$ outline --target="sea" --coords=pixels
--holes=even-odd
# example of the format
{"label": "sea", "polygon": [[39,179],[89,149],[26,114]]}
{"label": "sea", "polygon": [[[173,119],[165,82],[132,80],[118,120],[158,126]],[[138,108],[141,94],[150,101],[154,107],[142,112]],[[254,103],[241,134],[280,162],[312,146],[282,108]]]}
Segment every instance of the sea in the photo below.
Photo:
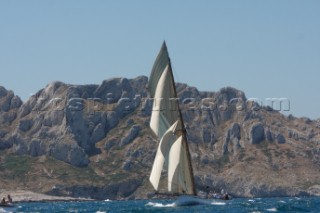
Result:
{"label": "sea", "polygon": [[279,212],[289,212],[296,213],[301,212],[320,213],[320,197],[311,197],[305,198],[290,197],[286,198],[257,198],[251,199],[237,198],[228,201],[214,200],[209,204],[205,205],[187,206],[181,206],[183,207],[176,206],[174,200],[142,200],[120,201],[114,201],[108,200],[102,201],[70,202],[28,202],[16,203],[15,207],[7,208],[0,208],[0,212],[46,212],[44,213],[52,212],[56,213],[63,212],[75,212],[73,213],[84,212],[100,213],[135,212],[139,213],[148,212],[172,212],[183,213],[187,212],[194,213],[198,212],[201,213],[211,212],[218,213],[256,213]]}

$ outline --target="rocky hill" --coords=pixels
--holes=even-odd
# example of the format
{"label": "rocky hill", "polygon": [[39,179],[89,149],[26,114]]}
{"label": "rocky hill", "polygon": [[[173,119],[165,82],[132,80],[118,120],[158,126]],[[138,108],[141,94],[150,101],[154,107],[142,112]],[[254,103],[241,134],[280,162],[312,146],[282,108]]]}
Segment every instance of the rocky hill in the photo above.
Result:
{"label": "rocky hill", "polygon": [[[147,77],[142,76],[134,79],[118,78],[103,81],[100,85],[70,85],[54,81],[24,102],[12,92],[0,86],[0,186],[8,190],[18,189],[57,195],[77,197],[88,197],[96,199],[147,198],[153,190],[148,180],[158,142],[150,130],[149,125],[152,103],[146,91]],[[289,196],[320,195],[320,121],[283,115],[269,107],[264,107],[246,98],[243,92],[229,87],[223,88],[217,92],[202,92],[185,84],[176,84],[189,141],[197,189],[202,191],[208,186],[215,191],[224,189],[234,196],[259,197],[266,196]]]}

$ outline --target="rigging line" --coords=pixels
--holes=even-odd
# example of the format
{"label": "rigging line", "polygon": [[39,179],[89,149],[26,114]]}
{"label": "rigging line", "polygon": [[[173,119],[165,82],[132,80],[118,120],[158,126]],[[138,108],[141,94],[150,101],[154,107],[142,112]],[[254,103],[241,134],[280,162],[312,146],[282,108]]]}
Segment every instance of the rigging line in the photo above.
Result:
{"label": "rigging line", "polygon": [[173,73],[175,77],[175,81],[176,79],[175,84],[178,83],[182,83],[181,80],[180,76],[179,76],[178,72],[175,71],[175,68],[171,60],[170,58],[171,64],[171,68]]}
{"label": "rigging line", "polygon": [[[192,164],[191,160],[191,156],[189,147],[187,139],[185,125],[183,119],[181,110],[179,104],[178,105],[179,110],[178,110],[181,123],[182,129],[183,127],[183,132],[182,136],[184,139],[184,144],[186,148],[187,156],[187,160],[190,173],[191,177],[192,187],[192,192],[195,196],[197,194],[196,192],[194,176]],[[169,66],[171,70],[170,74],[171,74],[172,81],[174,84],[175,80],[175,79],[173,75],[172,69],[172,65],[169,57]],[[176,97],[178,97],[176,88],[174,85],[174,93]]]}

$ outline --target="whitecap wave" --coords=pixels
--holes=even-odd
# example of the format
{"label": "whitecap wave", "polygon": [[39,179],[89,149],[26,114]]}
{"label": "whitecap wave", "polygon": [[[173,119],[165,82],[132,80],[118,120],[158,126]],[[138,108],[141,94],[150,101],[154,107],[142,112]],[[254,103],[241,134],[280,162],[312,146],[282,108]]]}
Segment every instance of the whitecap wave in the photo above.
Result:
{"label": "whitecap wave", "polygon": [[13,212],[9,210],[8,212],[5,208],[0,208],[0,213],[8,213],[11,212],[9,213]]}
{"label": "whitecap wave", "polygon": [[277,212],[277,209],[275,208],[269,208],[271,209],[267,209],[267,211],[273,212]]}
{"label": "whitecap wave", "polygon": [[222,202],[212,202],[211,205],[226,205],[226,203]]}
{"label": "whitecap wave", "polygon": [[145,205],[148,206],[149,206],[161,208],[175,207],[177,205],[174,203],[165,204],[153,202],[149,202]]}

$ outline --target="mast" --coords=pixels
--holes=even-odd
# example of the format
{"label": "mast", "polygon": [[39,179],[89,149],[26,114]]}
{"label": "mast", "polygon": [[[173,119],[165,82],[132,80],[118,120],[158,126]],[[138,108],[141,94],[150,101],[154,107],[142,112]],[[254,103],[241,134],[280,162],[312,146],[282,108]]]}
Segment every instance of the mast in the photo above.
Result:
{"label": "mast", "polygon": [[[196,191],[189,147],[187,140],[186,132],[177,94],[175,83],[172,70],[171,61],[164,41],[161,49],[154,63],[151,74],[149,79],[148,88],[151,98],[155,98],[155,100],[163,100],[156,104],[158,102],[153,102],[153,110],[151,115],[150,126],[152,130],[158,137],[160,141],[149,179],[155,190],[158,190],[159,183],[161,176],[161,172],[164,166],[168,167],[168,191],[175,193],[190,194],[196,195]],[[172,105],[168,102],[170,99],[174,99],[174,109],[166,108]],[[163,111],[161,106],[165,107]],[[168,165],[164,165],[166,161]]]}
{"label": "mast", "polygon": [[[179,114],[181,125],[181,132],[185,146],[186,146],[187,156],[188,166],[191,174],[192,190],[192,194],[195,195],[197,194],[196,191],[194,177],[193,169],[191,161],[191,157],[186,134],[186,131],[182,115],[179,103],[179,99],[177,99],[177,106]],[[175,97],[178,98],[178,97],[176,89],[174,77],[172,71],[171,60],[168,54],[169,61],[170,75],[171,75],[174,92]],[[167,49],[165,41],[163,42],[163,46],[166,50],[167,52]]]}

